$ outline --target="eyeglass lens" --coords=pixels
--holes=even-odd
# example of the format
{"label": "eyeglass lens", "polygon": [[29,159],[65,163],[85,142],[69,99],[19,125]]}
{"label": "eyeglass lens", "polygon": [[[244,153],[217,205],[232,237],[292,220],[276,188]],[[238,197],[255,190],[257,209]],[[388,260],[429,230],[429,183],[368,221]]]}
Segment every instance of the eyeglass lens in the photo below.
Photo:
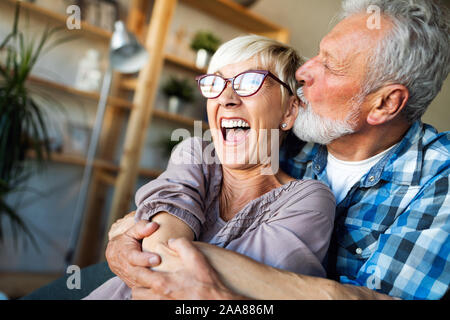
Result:
{"label": "eyeglass lens", "polygon": [[[265,77],[265,74],[251,72],[247,72],[239,75],[234,79],[233,84],[233,88],[238,95],[243,97],[251,95],[255,93],[261,86]],[[203,95],[207,98],[214,98],[218,97],[225,87],[226,83],[226,80],[219,76],[209,75],[200,79],[200,88]]]}
{"label": "eyeglass lens", "polygon": [[261,86],[265,76],[266,75],[258,73],[254,73],[248,72],[250,73],[244,73],[235,78],[233,87],[237,94],[241,96],[248,96],[255,93]]}

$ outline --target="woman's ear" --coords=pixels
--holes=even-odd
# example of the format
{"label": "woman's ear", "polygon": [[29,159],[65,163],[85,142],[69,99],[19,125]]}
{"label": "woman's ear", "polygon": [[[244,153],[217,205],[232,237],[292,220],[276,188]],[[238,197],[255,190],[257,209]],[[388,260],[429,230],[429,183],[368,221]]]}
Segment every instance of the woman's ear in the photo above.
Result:
{"label": "woman's ear", "polygon": [[367,116],[367,122],[371,125],[377,125],[385,123],[393,119],[402,111],[406,104],[409,98],[409,90],[405,86],[401,85],[393,84],[395,85],[389,85],[382,88],[375,94],[373,106]]}
{"label": "woman's ear", "polygon": [[[294,96],[290,96],[288,101],[286,110],[283,116],[282,123],[281,121],[280,126],[281,130],[285,131],[289,131],[293,126],[297,117],[300,105],[298,97]],[[286,124],[285,126],[283,125],[282,127],[282,124]]]}

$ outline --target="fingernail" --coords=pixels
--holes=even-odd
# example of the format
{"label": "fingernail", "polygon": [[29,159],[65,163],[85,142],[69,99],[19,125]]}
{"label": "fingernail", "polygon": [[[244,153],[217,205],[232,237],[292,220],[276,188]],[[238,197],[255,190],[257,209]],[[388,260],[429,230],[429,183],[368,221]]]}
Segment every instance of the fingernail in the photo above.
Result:
{"label": "fingernail", "polygon": [[159,261],[157,257],[155,256],[153,256],[149,258],[149,263],[152,265],[157,264]]}
{"label": "fingernail", "polygon": [[168,238],[168,244],[171,244],[175,239],[174,238],[170,238],[169,240]]}
{"label": "fingernail", "polygon": [[154,222],[150,222],[146,224],[146,228],[149,228],[155,224]]}

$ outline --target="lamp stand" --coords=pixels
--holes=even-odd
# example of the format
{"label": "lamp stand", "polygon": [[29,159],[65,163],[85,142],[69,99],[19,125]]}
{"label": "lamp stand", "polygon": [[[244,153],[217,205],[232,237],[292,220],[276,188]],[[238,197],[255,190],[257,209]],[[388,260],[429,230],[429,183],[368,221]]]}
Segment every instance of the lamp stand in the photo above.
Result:
{"label": "lamp stand", "polygon": [[104,77],[100,94],[100,98],[98,103],[95,121],[91,136],[84,170],[79,194],[76,205],[75,212],[73,218],[73,224],[74,228],[71,233],[68,252],[67,253],[65,261],[67,266],[72,263],[77,247],[81,226],[83,221],[86,202],[88,195],[89,187],[99,139],[102,129],[104,116],[106,108],[112,80],[112,69],[109,65]]}

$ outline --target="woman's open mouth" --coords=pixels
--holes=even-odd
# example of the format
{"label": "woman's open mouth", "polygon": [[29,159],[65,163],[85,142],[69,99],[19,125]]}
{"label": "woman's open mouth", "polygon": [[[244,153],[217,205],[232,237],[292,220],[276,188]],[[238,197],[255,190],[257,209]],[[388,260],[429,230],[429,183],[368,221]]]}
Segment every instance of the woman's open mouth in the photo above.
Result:
{"label": "woman's open mouth", "polygon": [[231,144],[236,145],[245,140],[248,135],[250,131],[250,125],[245,119],[239,118],[220,118],[220,126],[222,134],[223,139],[226,144]]}

